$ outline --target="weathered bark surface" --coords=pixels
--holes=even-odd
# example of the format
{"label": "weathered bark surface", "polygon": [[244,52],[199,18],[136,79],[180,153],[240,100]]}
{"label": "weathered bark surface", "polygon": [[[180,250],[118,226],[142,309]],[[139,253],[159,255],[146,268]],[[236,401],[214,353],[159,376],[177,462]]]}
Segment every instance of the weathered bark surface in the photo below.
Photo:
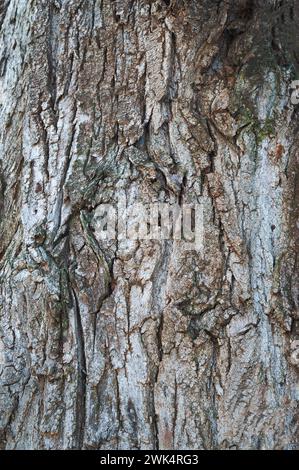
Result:
{"label": "weathered bark surface", "polygon": [[[184,0],[0,0],[0,355],[1,447],[8,449],[116,448],[123,449],[227,449],[298,449],[298,363],[295,349],[299,331],[298,300],[298,133],[298,107],[290,103],[290,85],[297,75],[299,6],[297,0]],[[190,203],[204,201],[205,250],[185,252],[180,243],[169,241],[104,242],[97,239],[98,205],[116,202],[119,195],[126,195],[128,203],[147,201]]]}

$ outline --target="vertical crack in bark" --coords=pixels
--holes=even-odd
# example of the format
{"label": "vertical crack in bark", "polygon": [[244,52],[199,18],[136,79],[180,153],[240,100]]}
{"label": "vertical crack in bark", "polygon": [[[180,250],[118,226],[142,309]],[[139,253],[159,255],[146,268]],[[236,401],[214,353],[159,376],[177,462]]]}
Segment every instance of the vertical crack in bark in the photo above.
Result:
{"label": "vertical crack in bark", "polygon": [[76,415],[76,448],[81,449],[83,448],[84,439],[84,435],[86,412],[86,376],[87,374],[86,367],[85,346],[84,335],[81,318],[79,304],[75,290],[71,287],[72,296],[74,305],[75,321],[75,329],[77,350],[78,368],[78,388],[77,392]]}
{"label": "vertical crack in bark", "polygon": [[115,372],[116,390],[116,403],[117,413],[118,431],[116,437],[116,449],[119,449],[119,437],[123,427],[123,422],[121,408],[121,399],[119,387],[119,382],[118,371],[116,368]]}
{"label": "vertical crack in bark", "polygon": [[156,266],[152,276],[153,287],[152,300],[152,307],[154,311],[158,316],[159,321],[157,331],[157,345],[159,357],[159,363],[156,369],[155,377],[155,381],[153,386],[152,395],[153,423],[154,434],[155,438],[155,448],[159,449],[159,436],[158,411],[155,405],[155,385],[158,383],[160,366],[163,360],[163,336],[164,314],[163,309],[165,306],[165,297],[163,293],[163,288],[165,289],[166,285],[168,270],[172,247],[172,243],[165,239],[162,243],[162,247],[160,259]]}
{"label": "vertical crack in bark", "polygon": [[70,166],[72,157],[72,153],[71,153],[73,145],[75,139],[76,127],[76,119],[77,109],[76,100],[73,104],[72,117],[72,121],[69,140],[68,141],[65,152],[65,160],[59,186],[59,194],[57,195],[56,210],[56,216],[55,227],[54,232],[52,237],[54,243],[56,242],[55,238],[58,233],[61,226],[63,205],[64,203],[64,189],[67,178],[68,173]]}

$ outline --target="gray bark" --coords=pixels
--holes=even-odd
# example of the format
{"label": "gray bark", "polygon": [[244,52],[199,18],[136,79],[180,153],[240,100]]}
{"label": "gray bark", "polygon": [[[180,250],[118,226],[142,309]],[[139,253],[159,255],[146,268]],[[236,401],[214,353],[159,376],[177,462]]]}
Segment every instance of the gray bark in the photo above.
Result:
{"label": "gray bark", "polygon": [[[294,0],[275,1],[147,0],[0,0],[0,441],[2,449],[298,449],[298,241],[298,107],[290,102],[290,85],[298,77],[298,3]],[[97,238],[98,208],[102,203],[114,203],[125,194],[130,206],[135,202],[204,203],[204,250],[185,252],[179,243],[167,240],[105,242]]]}

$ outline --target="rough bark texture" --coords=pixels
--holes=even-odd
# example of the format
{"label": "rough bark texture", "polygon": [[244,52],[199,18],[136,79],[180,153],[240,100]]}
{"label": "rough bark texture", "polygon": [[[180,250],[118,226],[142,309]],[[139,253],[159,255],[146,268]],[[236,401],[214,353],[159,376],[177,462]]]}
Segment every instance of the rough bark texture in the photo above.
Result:
{"label": "rough bark texture", "polygon": [[[155,0],[0,0],[0,272],[0,443],[5,449],[183,449],[298,449],[298,364],[295,347],[299,332],[298,297],[298,107],[290,103],[290,83],[297,78],[299,4],[296,0]],[[138,200],[186,204],[203,200],[205,239],[203,252],[185,251],[178,241],[104,241],[97,239],[98,205],[116,202],[119,195],[126,195],[129,205]]]}

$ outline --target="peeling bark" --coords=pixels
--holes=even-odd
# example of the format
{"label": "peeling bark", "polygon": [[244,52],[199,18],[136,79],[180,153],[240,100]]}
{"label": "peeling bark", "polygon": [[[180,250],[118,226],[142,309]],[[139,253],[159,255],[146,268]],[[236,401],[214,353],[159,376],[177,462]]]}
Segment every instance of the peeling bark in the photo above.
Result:
{"label": "peeling bark", "polygon": [[[291,104],[291,84],[298,76],[298,3],[293,0],[182,1],[144,0],[1,0],[0,5],[0,442],[2,449],[298,449],[298,348],[299,330],[298,297],[298,105]],[[179,241],[104,241],[98,238],[99,208],[102,203],[116,204],[124,195],[128,203],[156,201],[181,205],[202,202],[204,213],[204,251],[185,251]]]}

